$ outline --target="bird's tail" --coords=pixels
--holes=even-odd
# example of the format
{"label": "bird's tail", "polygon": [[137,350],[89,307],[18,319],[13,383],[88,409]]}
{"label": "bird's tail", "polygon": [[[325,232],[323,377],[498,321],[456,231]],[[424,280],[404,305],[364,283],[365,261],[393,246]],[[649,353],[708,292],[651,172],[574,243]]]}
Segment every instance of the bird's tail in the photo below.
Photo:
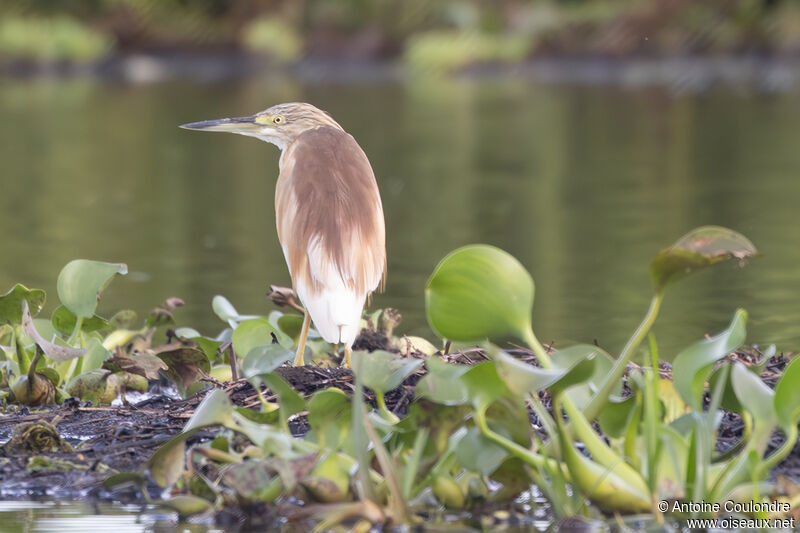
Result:
{"label": "bird's tail", "polygon": [[343,286],[332,290],[326,289],[317,292],[307,291],[298,286],[298,295],[310,316],[316,328],[325,341],[332,343],[343,343],[347,348],[351,347],[360,330],[361,317],[367,294],[357,294],[352,290]]}

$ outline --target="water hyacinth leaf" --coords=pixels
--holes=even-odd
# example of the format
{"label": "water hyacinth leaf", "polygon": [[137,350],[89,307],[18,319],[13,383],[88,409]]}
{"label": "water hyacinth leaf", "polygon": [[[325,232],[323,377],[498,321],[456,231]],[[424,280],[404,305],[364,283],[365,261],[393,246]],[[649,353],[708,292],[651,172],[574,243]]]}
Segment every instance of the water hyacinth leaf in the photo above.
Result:
{"label": "water hyacinth leaf", "polygon": [[473,367],[467,365],[449,364],[437,357],[430,357],[425,362],[427,373],[418,383],[415,389],[415,393],[418,398],[425,398],[433,402],[444,405],[460,405],[466,403],[468,399],[468,393],[466,385],[461,380],[462,375]]}
{"label": "water hyacinth leaf", "polygon": [[17,284],[4,294],[0,296],[0,325],[5,324],[9,324],[16,325],[21,323],[22,319],[22,302],[26,301],[31,314],[35,315],[39,313],[44,305],[46,298],[45,291],[38,289],[29,289],[22,284]]}
{"label": "water hyacinth leaf", "polygon": [[287,421],[290,416],[306,409],[306,403],[304,399],[293,387],[277,374],[272,373],[261,376],[261,377],[272,392],[274,394],[278,395],[279,401],[279,409],[282,421]]}
{"label": "water hyacinth leaf", "polygon": [[496,247],[485,245],[471,245],[460,248],[446,256],[437,266],[427,283],[425,294],[427,319],[433,330],[443,338],[465,342],[512,336],[524,338],[530,328],[534,291],[534,283],[528,272],[514,257]]}
{"label": "water hyacinth leaf", "polygon": [[75,348],[57,345],[44,339],[38,332],[35,326],[29,310],[27,300],[23,299],[21,303],[22,317],[22,327],[25,332],[42,350],[49,358],[55,361],[60,362],[66,361],[80,357],[86,353],[85,349]]}
{"label": "water hyacinth leaf", "polygon": [[178,495],[168,499],[159,501],[158,504],[173,510],[177,512],[180,517],[185,517],[210,511],[213,509],[213,504],[204,498],[191,495]]}
{"label": "water hyacinth leaf", "polygon": [[739,308],[735,314],[728,328],[716,336],[699,341],[678,354],[673,363],[673,376],[675,387],[685,402],[696,411],[702,412],[702,397],[706,381],[716,362],[740,346],[745,341],[747,313]]}
{"label": "water hyacinth leaf", "polygon": [[168,350],[156,354],[167,366],[165,373],[170,380],[175,384],[181,394],[184,395],[189,387],[203,377],[207,376],[210,370],[210,363],[205,353],[195,347],[181,346],[178,347],[167,345]]}
{"label": "water hyacinth leaf", "polygon": [[189,429],[186,427],[183,432],[171,438],[155,451],[145,465],[152,478],[160,487],[164,488],[172,486],[181,476],[184,469],[185,461],[185,441],[200,428]]}
{"label": "water hyacinth leaf", "polygon": [[774,393],[772,389],[761,380],[761,378],[749,370],[742,363],[734,363],[731,374],[731,383],[738,399],[742,406],[761,422],[766,422],[771,425],[774,421],[775,415],[773,404],[774,398]]}
{"label": "water hyacinth leaf", "polygon": [[[53,313],[51,317],[51,322],[54,328],[60,333],[64,335],[70,335],[74,330],[77,320],[77,316],[65,306],[61,304]],[[94,315],[83,320],[81,324],[81,330],[86,333],[102,330],[110,328],[109,322],[100,316]]]}
{"label": "water hyacinth leaf", "polygon": [[102,367],[104,362],[112,357],[112,354],[102,346],[101,342],[97,339],[92,337],[87,340],[86,345],[87,352],[83,358],[81,365],[81,370],[85,372],[91,370],[97,369]]}
{"label": "water hyacinth leaf", "polygon": [[800,417],[800,357],[795,357],[785,369],[783,375],[776,385],[774,393],[774,405],[775,413],[781,426],[786,428],[797,424]]}
{"label": "water hyacinth leaf", "polygon": [[215,295],[212,300],[212,309],[217,316],[222,320],[229,323],[234,322],[230,327],[235,327],[235,322],[240,316],[238,312],[228,299],[221,295]]}
{"label": "water hyacinth leaf", "polygon": [[294,339],[298,337],[301,331],[303,319],[302,316],[295,314],[284,314],[275,321],[278,328],[288,336]]}
{"label": "water hyacinth leaf", "polygon": [[103,482],[103,487],[110,490],[119,487],[123,485],[132,484],[139,486],[143,486],[146,481],[142,473],[138,472],[118,472],[107,477]]}
{"label": "water hyacinth leaf", "polygon": [[267,344],[253,347],[247,354],[242,362],[242,372],[246,378],[251,379],[269,374],[279,367],[294,358],[294,352],[278,344]]}
{"label": "water hyacinth leaf", "polygon": [[572,387],[587,382],[595,373],[595,364],[598,358],[597,352],[587,353],[585,357],[576,361],[569,367],[561,369],[562,375],[547,387],[549,392],[554,395],[567,390]]}
{"label": "water hyacinth leaf", "polygon": [[239,323],[232,335],[232,340],[234,351],[241,357],[245,357],[254,347],[271,345],[275,340],[283,347],[288,349],[293,345],[293,341],[284,333],[272,325],[267,318],[252,318]]}
{"label": "water hyacinth leaf", "polygon": [[[593,345],[579,344],[551,353],[551,360],[554,367],[564,370],[572,368],[580,361],[594,355],[594,373],[585,383],[570,387],[566,394],[580,410],[589,403],[592,397],[604,381],[612,369],[613,365],[613,358],[606,352],[600,348]],[[620,398],[622,393],[622,380],[618,380],[610,395]]]}
{"label": "water hyacinth leaf", "polygon": [[615,438],[621,438],[625,433],[628,427],[631,416],[634,412],[636,407],[636,396],[631,396],[620,402],[609,401],[606,405],[597,420],[602,430],[608,437]]}
{"label": "water hyacinth leaf", "polygon": [[226,393],[218,389],[212,389],[201,402],[184,428],[184,432],[208,426],[219,425],[228,426],[232,424],[232,404]]}
{"label": "water hyacinth leaf", "polygon": [[461,379],[467,389],[468,399],[475,409],[484,411],[495,401],[500,398],[511,394],[508,388],[498,374],[496,366],[492,360],[475,365],[464,374]]}
{"label": "water hyacinth leaf", "polygon": [[329,388],[315,393],[308,401],[308,422],[320,445],[334,450],[339,448],[343,443],[348,441],[349,430],[352,422],[351,415],[351,402],[347,395],[341,390],[336,388]]}
{"label": "water hyacinth leaf", "polygon": [[222,341],[202,336],[197,330],[187,327],[183,327],[175,329],[175,334],[178,338],[188,340],[196,344],[198,348],[204,352],[210,361],[213,361],[217,359],[219,355],[219,348],[223,343]]}
{"label": "water hyacinth leaf", "polygon": [[690,231],[671,246],[659,252],[653,259],[651,263],[651,276],[654,287],[657,292],[661,290],[670,283],[686,276],[693,272],[723,261],[734,258],[742,262],[758,253],[752,242],[742,235],[727,228],[716,226],[703,226]]}
{"label": "water hyacinth leaf", "polygon": [[486,351],[496,363],[497,373],[511,391],[519,396],[544,389],[559,379],[566,372],[555,370],[546,370],[524,362],[493,346]]}
{"label": "water hyacinth leaf", "polygon": [[59,274],[57,282],[57,291],[62,304],[78,317],[85,319],[90,318],[95,314],[97,303],[103,290],[116,274],[127,275],[127,265],[120,263],[110,263],[78,259],[70,262],[63,268]]}
{"label": "water hyacinth leaf", "polygon": [[397,358],[394,354],[380,350],[371,352],[357,351],[352,356],[360,359],[361,363],[354,372],[363,385],[375,391],[386,393],[400,386],[404,379],[415,372],[425,362],[420,359]]}

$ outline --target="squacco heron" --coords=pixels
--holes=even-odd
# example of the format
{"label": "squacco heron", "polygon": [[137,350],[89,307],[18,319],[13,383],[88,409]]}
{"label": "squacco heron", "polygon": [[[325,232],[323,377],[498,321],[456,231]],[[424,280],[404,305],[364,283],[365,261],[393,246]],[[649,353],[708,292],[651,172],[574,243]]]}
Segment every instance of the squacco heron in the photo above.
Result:
{"label": "squacco heron", "polygon": [[294,291],[306,308],[294,364],[302,365],[310,320],[326,342],[344,345],[344,365],[350,366],[351,347],[360,329],[361,316],[367,297],[384,282],[386,265],[384,217],[380,195],[371,165],[357,142],[327,113],[307,103],[287,103],[276,105],[249,117],[229,118],[191,123],[180,126],[186,129],[235,133],[254,137],[276,145],[281,151],[275,199],[277,233],[290,274]]}

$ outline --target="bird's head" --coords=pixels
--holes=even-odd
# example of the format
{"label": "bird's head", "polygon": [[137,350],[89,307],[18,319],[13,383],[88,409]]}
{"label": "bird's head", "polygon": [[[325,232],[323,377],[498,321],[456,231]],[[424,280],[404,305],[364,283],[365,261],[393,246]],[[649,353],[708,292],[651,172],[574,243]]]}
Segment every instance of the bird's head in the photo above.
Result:
{"label": "bird's head", "polygon": [[183,124],[181,128],[194,130],[227,132],[255,137],[274,144],[283,150],[293,142],[303,132],[323,126],[331,127],[342,130],[341,126],[327,113],[308,103],[285,103],[273,106],[265,110],[248,117],[227,118]]}

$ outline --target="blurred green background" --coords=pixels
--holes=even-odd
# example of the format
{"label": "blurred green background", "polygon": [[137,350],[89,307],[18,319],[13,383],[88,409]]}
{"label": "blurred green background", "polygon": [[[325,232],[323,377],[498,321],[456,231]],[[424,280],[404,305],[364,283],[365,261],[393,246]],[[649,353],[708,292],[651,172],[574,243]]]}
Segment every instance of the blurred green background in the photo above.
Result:
{"label": "blurred green background", "polygon": [[[279,151],[254,139],[180,131],[178,123],[249,114],[283,101],[307,101],[329,111],[362,144],[376,172],[386,211],[389,263],[387,291],[374,299],[373,307],[394,306],[405,315],[402,331],[430,336],[424,317],[423,285],[438,260],[455,247],[472,242],[490,242],[518,256],[538,283],[533,325],[543,342],[596,342],[616,352],[644,314],[649,298],[648,263],[652,255],[698,224],[726,225],[749,236],[765,255],[741,271],[727,263],[680,283],[668,296],[655,331],[667,359],[686,344],[725,326],[738,305],[751,312],[749,341],[800,349],[800,216],[800,152],[797,148],[800,101],[797,71],[763,68],[761,58],[792,58],[800,33],[799,2],[787,1],[423,1],[65,0],[60,2],[5,0],[0,9],[0,292],[18,282],[48,290],[54,308],[56,275],[66,262],[77,257],[129,263],[131,274],[112,283],[100,306],[104,315],[129,306],[142,313],[171,295],[187,300],[178,320],[213,335],[223,327],[209,307],[213,294],[225,294],[243,313],[265,313],[270,307],[264,296],[269,284],[290,284],[275,232],[273,201]],[[525,66],[541,64],[566,68],[567,76],[530,75]],[[755,77],[742,85],[723,79],[732,67]],[[682,62],[686,58],[710,58],[715,69]]]}
{"label": "blurred green background", "polygon": [[800,50],[800,3],[791,0],[304,0],[4,0],[0,9],[0,58],[40,61],[93,61],[137,51],[194,50],[232,50],[257,52],[283,64],[306,58],[336,58],[362,61],[396,59],[416,69],[448,72],[472,64],[491,62],[517,62],[543,54],[593,54],[602,56],[790,52]]}

